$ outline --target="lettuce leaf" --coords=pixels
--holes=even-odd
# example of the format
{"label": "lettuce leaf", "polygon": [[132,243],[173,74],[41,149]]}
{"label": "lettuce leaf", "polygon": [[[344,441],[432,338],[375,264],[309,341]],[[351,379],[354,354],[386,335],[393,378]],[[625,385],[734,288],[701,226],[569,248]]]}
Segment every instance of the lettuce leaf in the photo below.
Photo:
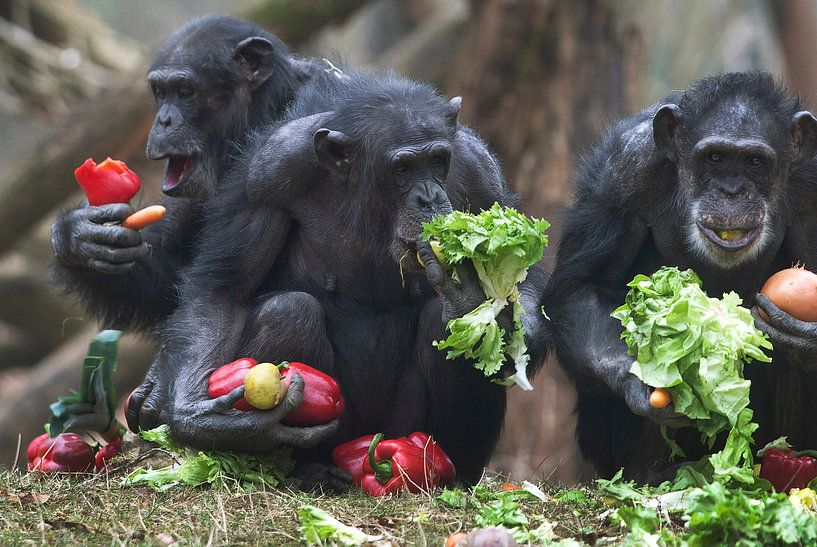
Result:
{"label": "lettuce leaf", "polygon": [[156,443],[173,455],[177,464],[157,469],[137,469],[127,477],[126,482],[130,484],[138,484],[145,483],[158,490],[163,491],[181,484],[192,486],[236,482],[246,487],[253,484],[275,487],[288,481],[287,476],[294,467],[290,447],[281,447],[273,451],[256,454],[243,454],[217,450],[205,452],[185,448],[171,437],[169,426],[163,425],[153,429],[139,433],[145,440]]}
{"label": "lettuce leaf", "polygon": [[624,329],[621,337],[625,340],[630,354],[636,358],[630,371],[646,384],[655,387],[666,387],[671,394],[675,410],[691,418],[710,447],[717,434],[736,426],[742,411],[748,407],[750,382],[742,376],[744,363],[751,361],[770,362],[763,350],[773,348],[766,336],[755,327],[749,310],[743,307],[740,297],[731,291],[719,299],[708,297],[702,289],[700,278],[691,270],[682,271],[672,267],[663,267],[650,277],[638,275],[628,284],[630,288],[624,304],[614,311],[612,316],[620,321]]}
{"label": "lettuce leaf", "polygon": [[[524,389],[532,389],[525,373],[529,359],[521,319],[524,310],[518,302],[519,294],[517,285],[526,279],[528,269],[541,259],[548,239],[545,233],[550,224],[543,220],[529,218],[515,210],[495,203],[490,209],[477,214],[455,211],[445,216],[439,216],[424,224],[423,239],[439,241],[445,262],[455,265],[469,259],[474,267],[487,300],[469,313],[448,322],[449,338],[434,344],[441,350],[448,349],[447,359],[453,359],[461,356],[476,361],[474,366],[488,377],[497,374],[508,355],[515,364],[514,381]],[[509,342],[505,341],[506,332],[497,324],[496,317],[510,303],[513,307],[514,330],[510,333]]]}

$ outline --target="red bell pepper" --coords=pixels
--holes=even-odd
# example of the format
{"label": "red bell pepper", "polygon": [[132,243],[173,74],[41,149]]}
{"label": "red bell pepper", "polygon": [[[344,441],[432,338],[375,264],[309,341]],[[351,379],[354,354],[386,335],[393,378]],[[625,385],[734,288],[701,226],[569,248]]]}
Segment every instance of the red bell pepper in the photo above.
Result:
{"label": "red bell pepper", "polygon": [[421,432],[414,432],[408,436],[382,441],[382,434],[375,435],[370,445],[366,459],[363,463],[364,475],[361,481],[362,490],[373,497],[396,493],[404,489],[413,492],[429,491],[439,484],[447,484],[453,481],[456,473],[454,465],[442,448],[426,434]]}
{"label": "red bell pepper", "polygon": [[98,472],[104,470],[108,464],[119,451],[121,446],[122,440],[122,436],[116,436],[112,441],[98,449],[95,456],[95,468]]}
{"label": "red bell pepper", "polygon": [[[345,402],[337,382],[329,376],[303,363],[295,362],[285,362],[279,365],[284,382],[289,388],[292,374],[297,372],[304,381],[304,394],[302,404],[287,415],[280,423],[292,426],[308,426],[326,423],[343,414]],[[256,360],[249,358],[243,358],[221,366],[211,374],[208,383],[208,395],[213,398],[225,395],[241,385],[249,369],[258,364]],[[243,397],[233,407],[239,410],[246,411],[256,410]]]}
{"label": "red bell pepper", "polygon": [[288,389],[291,382],[292,373],[297,373],[302,377],[304,382],[303,403],[288,414],[280,423],[292,426],[308,426],[326,423],[342,415],[345,408],[345,402],[338,384],[332,377],[303,363],[297,362],[290,362],[281,364],[281,374]]}
{"label": "red bell pepper", "polygon": [[46,432],[32,440],[27,449],[28,470],[32,471],[36,470],[46,472],[86,472],[92,469],[95,463],[95,456],[92,447],[80,436],[74,433],[62,433],[51,439]]}
{"label": "red bell pepper", "polygon": [[[247,358],[242,358],[221,366],[210,375],[208,383],[208,393],[211,398],[216,398],[227,394],[243,384],[244,377],[251,368],[258,364],[255,359]],[[255,409],[245,398],[240,398],[232,407],[242,411],[251,411]]]}
{"label": "red bell pepper", "polygon": [[764,449],[762,456],[762,462],[759,476],[769,481],[774,487],[776,491],[788,493],[792,488],[806,488],[810,482],[817,477],[817,452],[813,450],[806,450],[798,452],[792,449],[769,448]]}
{"label": "red bell pepper", "polygon": [[367,458],[369,449],[372,443],[374,435],[365,435],[339,445],[332,450],[332,459],[336,467],[340,468],[351,475],[353,484],[360,485],[363,478],[366,473],[363,463]]}
{"label": "red bell pepper", "polygon": [[138,176],[126,166],[125,162],[108,158],[97,165],[92,158],[88,158],[84,163],[75,169],[74,174],[77,181],[84,191],[90,205],[95,206],[113,203],[126,203],[140,190],[141,182]]}

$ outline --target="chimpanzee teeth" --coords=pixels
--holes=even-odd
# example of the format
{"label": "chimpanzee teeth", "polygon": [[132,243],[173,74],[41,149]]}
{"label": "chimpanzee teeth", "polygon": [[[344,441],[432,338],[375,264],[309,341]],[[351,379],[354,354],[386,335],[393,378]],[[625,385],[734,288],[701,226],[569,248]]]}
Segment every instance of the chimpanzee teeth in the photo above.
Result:
{"label": "chimpanzee teeth", "polygon": [[717,235],[719,238],[725,241],[733,241],[737,240],[741,238],[745,235],[745,231],[741,230],[730,230],[725,229],[721,230],[718,230]]}

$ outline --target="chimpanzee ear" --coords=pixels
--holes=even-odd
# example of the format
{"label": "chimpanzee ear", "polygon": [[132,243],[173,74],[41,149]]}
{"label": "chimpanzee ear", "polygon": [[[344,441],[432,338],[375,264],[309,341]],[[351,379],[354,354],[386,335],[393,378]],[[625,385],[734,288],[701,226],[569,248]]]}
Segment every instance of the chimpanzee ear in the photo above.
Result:
{"label": "chimpanzee ear", "polygon": [[262,37],[254,36],[245,39],[238,43],[235,49],[233,57],[242,67],[247,75],[247,79],[256,87],[264,83],[271,75],[273,71],[275,51],[272,43],[268,40]]}
{"label": "chimpanzee ear", "polygon": [[462,101],[462,97],[458,96],[451,99],[446,105],[447,115],[448,122],[453,125],[457,124],[459,113],[460,115]]}
{"label": "chimpanzee ear", "polygon": [[680,114],[678,108],[675,104],[665,104],[656,113],[653,118],[653,139],[658,150],[661,154],[670,159],[674,159],[676,155],[675,142],[676,131],[680,120]]}
{"label": "chimpanzee ear", "polygon": [[325,128],[321,128],[316,131],[313,138],[315,153],[320,164],[329,171],[334,172],[342,177],[347,176],[351,168],[349,156],[349,148],[352,140],[342,132],[334,131]]}
{"label": "chimpanzee ear", "polygon": [[795,162],[809,161],[817,152],[817,120],[809,111],[800,111],[794,115],[792,122],[792,138],[795,160]]}

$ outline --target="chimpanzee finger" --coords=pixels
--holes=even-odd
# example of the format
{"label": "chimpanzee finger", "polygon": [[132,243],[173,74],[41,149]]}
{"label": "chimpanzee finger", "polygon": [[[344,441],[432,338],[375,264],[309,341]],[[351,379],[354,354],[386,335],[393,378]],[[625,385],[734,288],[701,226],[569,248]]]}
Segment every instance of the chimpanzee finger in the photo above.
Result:
{"label": "chimpanzee finger", "polygon": [[426,272],[427,279],[437,292],[449,299],[453,298],[456,290],[450,277],[442,267],[428,242],[417,242],[418,253],[423,262]]}
{"label": "chimpanzee finger", "polygon": [[161,414],[165,404],[164,393],[159,389],[153,389],[145,398],[140,408],[138,426],[143,430],[147,430],[152,429],[161,425]]}
{"label": "chimpanzee finger", "polygon": [[776,328],[765,322],[757,324],[758,329],[769,337],[776,348],[784,348],[791,351],[813,353],[817,348],[817,341],[813,339],[787,333]]}
{"label": "chimpanzee finger", "polygon": [[275,407],[269,411],[263,413],[264,417],[271,422],[278,423],[293,410],[299,407],[303,402],[304,381],[300,374],[294,373],[290,375],[290,383],[288,387],[287,392],[283,400]]}
{"label": "chimpanzee finger", "polygon": [[117,226],[91,225],[86,231],[84,238],[87,241],[115,248],[137,248],[144,245],[140,232],[135,230],[130,229]]}
{"label": "chimpanzee finger", "polygon": [[212,410],[218,412],[222,412],[231,409],[237,401],[244,397],[245,393],[245,386],[242,384],[226,394],[211,400]]}
{"label": "chimpanzee finger", "polygon": [[81,255],[92,259],[115,264],[119,263],[134,262],[148,255],[149,251],[146,245],[141,245],[136,247],[116,248],[83,241],[79,249]]}
{"label": "chimpanzee finger", "polygon": [[461,284],[466,287],[478,287],[481,291],[481,286],[479,283],[479,278],[474,267],[472,262],[469,259],[461,263],[454,266],[457,271]]}
{"label": "chimpanzee finger", "polygon": [[817,333],[817,324],[800,321],[782,310],[773,303],[764,295],[758,294],[756,298],[757,303],[757,307],[763,310],[769,319],[764,321],[778,330],[784,330],[800,336],[815,336]]}
{"label": "chimpanzee finger", "polygon": [[135,262],[129,262],[114,264],[99,260],[92,259],[87,262],[87,267],[92,270],[96,271],[100,273],[120,275],[127,273],[135,264]]}
{"label": "chimpanzee finger", "polygon": [[339,419],[335,419],[327,423],[315,426],[303,427],[292,427],[280,425],[274,428],[268,430],[274,442],[285,444],[300,448],[310,448],[331,437],[336,433],[340,425]]}
{"label": "chimpanzee finger", "polygon": [[77,212],[81,214],[87,220],[99,224],[103,224],[109,222],[120,222],[130,215],[134,213],[134,209],[127,203],[113,203],[99,206],[89,206],[88,208],[78,209]]}
{"label": "chimpanzee finger", "polygon": [[145,398],[149,394],[153,387],[153,382],[147,378],[143,383],[134,390],[129,397],[125,414],[127,424],[129,429],[134,433],[138,433],[140,428],[140,414]]}

